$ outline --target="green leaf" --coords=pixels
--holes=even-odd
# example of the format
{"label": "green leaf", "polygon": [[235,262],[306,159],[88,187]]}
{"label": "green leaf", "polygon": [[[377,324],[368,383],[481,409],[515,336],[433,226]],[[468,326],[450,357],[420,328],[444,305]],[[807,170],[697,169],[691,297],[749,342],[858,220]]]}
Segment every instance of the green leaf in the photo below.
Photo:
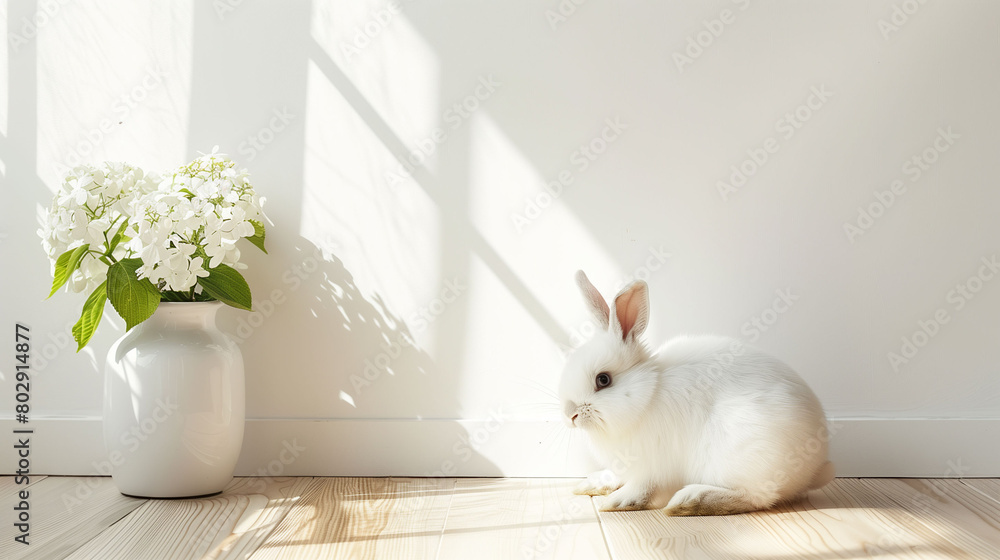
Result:
{"label": "green leaf", "polygon": [[124,237],[124,230],[128,227],[129,221],[125,218],[113,237],[110,241],[110,245],[107,249],[106,255],[111,255],[115,249]]}
{"label": "green leaf", "polygon": [[120,260],[109,268],[107,276],[107,296],[118,313],[126,322],[127,330],[144,321],[151,316],[158,306],[160,301],[160,293],[148,278],[138,279],[135,272],[142,264],[142,260],[138,258]]}
{"label": "green leaf", "polygon": [[166,290],[160,293],[161,302],[180,302],[191,301],[190,297],[188,293],[184,292],[170,291]]}
{"label": "green leaf", "polygon": [[248,220],[253,226],[255,231],[254,235],[246,238],[267,255],[267,252],[264,245],[265,237],[265,230],[264,226],[261,222],[254,220]]}
{"label": "green leaf", "polygon": [[85,302],[80,320],[73,326],[72,331],[73,337],[78,343],[78,347],[77,352],[83,349],[92,337],[101,321],[107,298],[106,280],[95,289]]}
{"label": "green leaf", "polygon": [[200,278],[198,282],[206,293],[218,300],[237,308],[251,311],[252,301],[251,291],[244,277],[237,270],[227,265],[221,264],[214,268],[208,269],[209,276]]}
{"label": "green leaf", "polygon": [[84,256],[89,249],[89,243],[75,248],[68,250],[58,257],[53,277],[53,282],[51,291],[46,299],[50,298],[66,283],[73,273],[80,265]]}

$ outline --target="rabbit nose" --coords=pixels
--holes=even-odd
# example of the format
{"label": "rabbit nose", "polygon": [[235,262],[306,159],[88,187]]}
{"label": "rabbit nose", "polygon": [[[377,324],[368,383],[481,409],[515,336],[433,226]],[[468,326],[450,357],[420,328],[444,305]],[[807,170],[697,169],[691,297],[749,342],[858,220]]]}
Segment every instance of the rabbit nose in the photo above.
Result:
{"label": "rabbit nose", "polygon": [[572,419],[570,420],[575,420],[577,416],[576,410],[577,408],[577,404],[570,400],[565,402],[564,409],[564,413],[566,417]]}

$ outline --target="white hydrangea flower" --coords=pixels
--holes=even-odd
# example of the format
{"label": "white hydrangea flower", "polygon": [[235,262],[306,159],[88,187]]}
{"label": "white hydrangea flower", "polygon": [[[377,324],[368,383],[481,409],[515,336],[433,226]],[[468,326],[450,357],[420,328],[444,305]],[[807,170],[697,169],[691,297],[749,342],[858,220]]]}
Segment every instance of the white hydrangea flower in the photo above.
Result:
{"label": "white hydrangea flower", "polygon": [[[238,269],[245,268],[237,242],[246,238],[263,249],[263,198],[256,196],[246,169],[237,169],[236,164],[216,148],[163,178],[124,163],[106,163],[96,166],[80,166],[68,173],[54,195],[51,207],[39,218],[41,243],[52,264],[53,287],[104,296],[96,289],[107,281],[109,270],[113,268],[118,279],[124,270],[135,270],[136,277],[152,284],[159,293],[161,301],[203,301],[217,298],[241,309],[251,309],[250,295],[236,286],[232,271],[219,270],[224,265]],[[134,286],[111,285],[107,297],[131,328],[155,309],[151,301],[142,302],[125,297]],[[96,325],[88,320],[106,302],[88,297],[80,320],[72,331],[80,349],[92,338]],[[219,273],[215,282],[198,282]]]}
{"label": "white hydrangea flower", "polygon": [[[164,179],[153,192],[139,200],[134,211],[139,220],[131,247],[144,262],[137,273],[168,290],[179,291],[191,290],[198,278],[207,275],[209,270],[224,264],[237,269],[247,268],[240,260],[241,252],[236,246],[238,240],[253,236],[256,230],[251,220],[262,219],[262,200],[254,191],[246,169],[236,169],[235,163],[226,156],[214,151],[196,159]],[[184,246],[194,247],[194,251],[173,251]]]}
{"label": "white hydrangea flower", "polygon": [[127,210],[136,199],[155,188],[159,178],[149,176],[141,169],[127,164],[107,162],[98,166],[79,166],[69,173],[54,196],[52,206],[43,217],[38,233],[42,240],[42,245],[51,262],[52,272],[59,256],[69,250],[85,244],[90,244],[90,250],[83,258],[80,268],[76,270],[67,283],[72,292],[91,291],[105,280],[108,264],[101,257],[120,226],[130,220],[131,215]]}
{"label": "white hydrangea flower", "polygon": [[[77,167],[66,176],[42,220],[39,236],[54,269],[57,258],[67,251],[86,244],[90,249],[66,284],[71,292],[91,291],[106,279],[109,265],[122,259],[139,258],[143,262],[137,271],[138,278],[148,278],[162,291],[185,292],[196,288],[198,279],[207,276],[210,270],[224,264],[239,269],[246,268],[236,242],[255,235],[255,222],[262,220],[264,199],[255,194],[247,169],[237,169],[236,164],[216,149],[163,178],[127,164],[115,163]],[[123,237],[108,255],[115,236],[120,231]]]}
{"label": "white hydrangea flower", "polygon": [[156,285],[162,281],[173,291],[187,291],[194,287],[199,277],[206,277],[210,273],[202,267],[203,257],[193,256],[197,248],[194,244],[180,243],[162,252],[163,258],[152,270],[149,277]]}

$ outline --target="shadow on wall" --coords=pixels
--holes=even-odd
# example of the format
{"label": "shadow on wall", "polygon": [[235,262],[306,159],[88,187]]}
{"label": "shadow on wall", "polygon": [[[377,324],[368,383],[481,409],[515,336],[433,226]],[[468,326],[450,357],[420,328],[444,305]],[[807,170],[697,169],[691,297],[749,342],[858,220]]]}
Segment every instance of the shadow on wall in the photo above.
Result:
{"label": "shadow on wall", "polygon": [[248,401],[255,404],[253,416],[287,416],[288,405],[308,394],[310,403],[320,402],[322,410],[303,410],[304,416],[347,417],[365,417],[365,406],[375,400],[390,399],[399,406],[390,417],[407,418],[426,416],[442,410],[455,411],[454,395],[440,390],[436,401],[406,399],[417,389],[433,382],[441,374],[431,357],[417,346],[409,326],[387,306],[379,295],[365,296],[344,264],[329,248],[318,247],[305,238],[276,237],[268,242],[270,254],[247,259],[254,274],[255,312],[249,313],[227,309],[222,324],[241,343],[248,358]]}
{"label": "shadow on wall", "polygon": [[[359,286],[346,266],[329,247],[318,247],[302,235],[302,213],[309,202],[304,195],[304,155],[318,146],[306,146],[307,94],[310,64],[319,67],[319,75],[343,92],[346,104],[362,118],[391,154],[401,159],[409,153],[407,145],[370,106],[363,110],[364,96],[316,45],[311,29],[312,3],[302,0],[292,2],[245,4],[230,13],[218,13],[214,3],[193,3],[191,80],[187,135],[188,159],[217,145],[252,170],[255,182],[270,199],[266,209],[275,221],[267,242],[270,255],[260,255],[248,247],[243,251],[258,312],[249,314],[228,309],[220,314],[220,325],[241,341],[247,364],[247,411],[249,418],[459,418],[465,414],[458,397],[469,317],[464,303],[455,304],[437,320],[430,353],[415,343],[418,336],[376,291]],[[460,132],[441,153],[440,170],[433,174],[423,168],[417,170],[418,184],[439,207],[439,262],[425,266],[428,276],[470,279],[472,259],[480,259],[554,338],[560,327],[468,219],[469,135]],[[37,112],[37,60],[11,56],[10,74],[20,80],[11,91],[9,137],[3,147],[11,184],[38,184],[30,196],[37,204],[48,205],[51,194],[36,175],[38,137]],[[250,156],[242,149],[245,138],[270,119],[272,108],[297,116],[276,141]],[[446,66],[442,75],[443,90],[467,89],[463,76],[454,76]],[[31,233],[37,227],[30,212],[18,212],[11,226]],[[92,371],[81,372],[99,379],[101,364],[97,359]],[[335,179],[322,187],[330,193],[341,187]],[[480,473],[492,472],[485,458]],[[450,101],[442,90],[439,107]],[[455,435],[461,435],[461,424],[455,423]],[[8,152],[18,146],[16,157]]]}
{"label": "shadow on wall", "polygon": [[[257,313],[243,317],[235,311],[227,315],[230,330],[241,340],[248,358],[248,414],[254,417],[288,416],[288,410],[299,410],[297,416],[323,418],[372,417],[366,406],[379,399],[392,399],[392,414],[376,416],[404,418],[458,414],[454,383],[445,382],[444,373],[427,354],[413,345],[413,334],[377,293],[366,297],[335,252],[335,242],[321,248],[295,232],[301,231],[304,201],[304,154],[315,147],[306,146],[304,124],[294,123],[251,166],[256,184],[264,188],[269,200],[265,209],[276,224],[269,227],[268,256],[244,250]],[[194,4],[194,53],[189,142],[190,156],[225,138],[230,147],[240,144],[248,123],[266,122],[268,114],[260,114],[261,106],[276,106],[307,121],[306,94],[311,38],[309,1],[246,5],[221,17],[209,3]],[[237,150],[227,149],[238,162],[247,165]],[[341,184],[331,180],[323,189],[336,190]],[[430,383],[436,386],[433,392],[417,389]],[[413,399],[412,394],[432,397]]]}
{"label": "shadow on wall", "polygon": [[[254,181],[270,199],[266,209],[276,223],[269,229],[268,256],[246,246],[243,252],[257,312],[249,314],[227,308],[219,317],[219,325],[241,342],[247,366],[247,416],[260,419],[384,419],[459,418],[456,367],[444,367],[415,343],[415,334],[376,292],[361,289],[346,266],[335,254],[299,235],[303,200],[303,165],[308,53],[311,42],[309,1],[249,4],[221,19],[210,2],[193,2],[193,54],[187,156],[192,158],[218,144],[238,162],[253,169]],[[35,173],[38,146],[36,60],[23,55],[11,58],[10,75],[21,80],[11,89],[8,138],[2,144],[4,162],[8,165],[4,183],[33,186],[23,207],[49,204],[52,195]],[[286,109],[300,119],[297,126],[289,126],[261,157],[249,157],[238,148],[244,137],[270,118],[270,110],[261,115],[261,106]],[[491,462],[475,452],[460,459],[478,474],[501,474]],[[8,225],[29,236],[37,229],[33,212],[19,211]],[[445,439],[441,449],[427,449],[426,465],[451,457],[453,439]],[[100,377],[102,364],[98,359],[91,368],[78,368],[72,374]],[[443,431],[461,437],[465,429],[454,421]],[[99,402],[99,383],[95,383],[91,406]]]}
{"label": "shadow on wall", "polygon": [[[406,323],[389,309],[377,294],[366,298],[343,262],[327,249],[302,238],[277,237],[269,248],[271,254],[255,256],[247,260],[254,274],[255,310],[252,314],[227,308],[220,313],[220,326],[240,342],[246,360],[248,418],[371,419],[371,408],[384,409],[384,402],[393,403],[393,413],[378,418],[414,419],[439,417],[441,410],[459,412],[454,388],[440,387],[438,380],[447,375],[431,357],[414,343],[414,335]],[[443,464],[448,461],[467,471],[488,476],[502,476],[502,472],[487,459],[467,446],[458,454],[453,445],[468,438],[468,433],[458,421],[442,425],[439,419],[435,438],[419,449],[422,456],[413,458],[421,470],[407,474],[418,476],[443,476]],[[339,464],[328,466],[338,472],[356,472],[359,464],[386,469],[383,474],[400,474],[391,441],[361,441],[349,455],[337,453],[330,458]],[[359,460],[339,461],[359,453],[367,456]],[[296,409],[295,404],[308,401],[307,405]],[[330,448],[337,448],[338,442],[330,442]]]}
{"label": "shadow on wall", "polygon": [[[294,122],[280,132],[282,137],[251,157],[255,184],[264,187],[269,200],[265,210],[276,223],[268,228],[268,255],[244,250],[255,301],[253,314],[231,310],[220,314],[220,325],[241,341],[247,365],[248,418],[301,419],[382,419],[459,418],[455,368],[444,367],[416,344],[409,326],[372,288],[362,289],[337,253],[336,239],[321,247],[301,235],[306,204],[316,206],[305,197],[304,161],[313,146],[306,146],[307,96],[312,39],[309,1],[244,5],[230,14],[218,15],[210,3],[194,3],[192,92],[188,152],[192,154],[225,138],[235,159],[247,166],[246,154],[239,154],[250,123],[266,122],[271,115],[260,108],[270,106],[293,115]],[[422,464],[429,466],[425,475],[433,475],[436,463],[453,455],[451,439],[445,439],[441,449],[427,449]],[[500,474],[497,468],[476,452],[460,458],[477,472]],[[351,449],[356,453],[379,453],[390,451],[391,442],[371,442],[370,449]],[[457,421],[445,428],[458,438],[466,432]],[[321,185],[324,190],[343,188],[342,182],[332,180]],[[331,214],[322,221],[325,226],[337,222]]]}

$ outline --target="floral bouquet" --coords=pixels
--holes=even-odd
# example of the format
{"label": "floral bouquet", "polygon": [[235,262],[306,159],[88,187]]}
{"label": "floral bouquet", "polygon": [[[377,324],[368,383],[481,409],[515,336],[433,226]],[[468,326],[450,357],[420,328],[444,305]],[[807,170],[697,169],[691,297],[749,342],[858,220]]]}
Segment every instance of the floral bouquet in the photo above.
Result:
{"label": "floral bouquet", "polygon": [[128,330],[150,317],[161,302],[219,301],[240,309],[251,310],[251,292],[239,269],[245,269],[237,242],[244,238],[266,253],[262,208],[265,199],[256,195],[246,169],[237,169],[234,162],[216,149],[163,177],[124,163],[105,163],[97,167],[79,166],[67,176],[46,213],[40,235],[43,247],[52,262],[53,283],[49,298],[65,285],[73,292],[90,292],[81,317],[72,330],[79,351],[87,344],[99,325],[107,300],[125,321]]}

